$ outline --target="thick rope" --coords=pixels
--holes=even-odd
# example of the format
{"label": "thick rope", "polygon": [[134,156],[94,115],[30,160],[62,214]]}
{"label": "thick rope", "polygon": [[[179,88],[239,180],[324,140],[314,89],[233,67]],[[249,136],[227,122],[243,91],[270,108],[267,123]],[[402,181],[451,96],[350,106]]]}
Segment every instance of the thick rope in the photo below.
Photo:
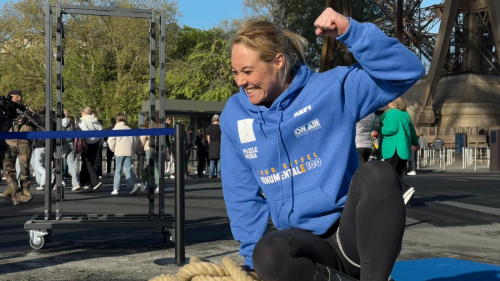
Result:
{"label": "thick rope", "polygon": [[195,257],[191,258],[190,264],[183,266],[176,275],[168,274],[163,274],[148,281],[260,281],[261,279],[254,273],[246,272],[242,267],[238,265],[236,261],[227,256],[222,259],[222,265],[217,265],[206,260]]}

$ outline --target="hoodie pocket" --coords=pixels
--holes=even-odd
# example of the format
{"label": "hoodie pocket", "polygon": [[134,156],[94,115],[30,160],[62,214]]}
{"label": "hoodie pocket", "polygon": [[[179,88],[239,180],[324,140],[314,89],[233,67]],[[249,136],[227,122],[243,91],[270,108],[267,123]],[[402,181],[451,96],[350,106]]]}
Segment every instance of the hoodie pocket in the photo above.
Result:
{"label": "hoodie pocket", "polygon": [[330,215],[339,211],[340,209],[328,195],[319,186],[315,186],[308,189],[302,190],[292,196],[283,199],[283,204],[280,202],[275,202],[276,206],[282,207],[278,209],[279,222],[282,227],[286,229],[285,224],[289,227],[299,227],[303,229],[315,230],[314,224],[317,223],[316,218]]}

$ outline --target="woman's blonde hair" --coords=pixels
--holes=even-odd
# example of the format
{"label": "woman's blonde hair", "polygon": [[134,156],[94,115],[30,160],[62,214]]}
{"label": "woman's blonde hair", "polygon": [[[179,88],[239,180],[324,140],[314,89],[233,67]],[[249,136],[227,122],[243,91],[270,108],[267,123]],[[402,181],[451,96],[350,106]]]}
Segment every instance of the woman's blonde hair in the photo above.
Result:
{"label": "woman's blonde hair", "polygon": [[407,101],[405,97],[401,96],[389,103],[389,105],[391,105],[395,108],[402,111],[405,111],[407,107]]}
{"label": "woman's blonde hair", "polygon": [[259,53],[259,58],[266,63],[272,62],[278,54],[283,54],[285,57],[285,67],[282,82],[284,83],[285,79],[294,67],[299,67],[301,63],[305,63],[304,51],[308,44],[307,40],[303,37],[290,31],[282,30],[272,23],[267,21],[252,19],[245,22],[237,33],[233,41],[233,44],[242,44],[248,48]]}

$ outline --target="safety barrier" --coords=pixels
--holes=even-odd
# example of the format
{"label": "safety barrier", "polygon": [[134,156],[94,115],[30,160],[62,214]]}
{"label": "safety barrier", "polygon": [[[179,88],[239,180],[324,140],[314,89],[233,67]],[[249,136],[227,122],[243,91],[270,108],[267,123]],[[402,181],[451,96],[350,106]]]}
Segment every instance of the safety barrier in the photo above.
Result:
{"label": "safety barrier", "polygon": [[490,163],[490,148],[486,147],[473,147],[465,148],[464,146],[463,150],[462,159],[462,163],[463,169],[467,168],[469,166],[474,165],[474,171],[476,171],[478,162],[481,163],[486,163],[487,167],[489,167]]}
{"label": "safety barrier", "polygon": [[441,168],[445,169],[445,165],[451,165],[451,162],[454,156],[452,149],[444,148],[438,150],[434,149],[427,148],[418,150],[417,157],[417,169],[424,167],[433,165],[439,162]]}
{"label": "safety barrier", "polygon": [[[445,170],[447,166],[450,166],[456,163],[458,159],[456,159],[457,155],[456,148],[448,148],[444,147],[444,148],[436,150],[437,149],[422,149],[418,150],[417,155],[417,169],[418,169],[438,164],[440,169]],[[473,164],[476,172],[478,164],[485,164],[488,168],[490,164],[490,147],[462,147],[461,159],[462,163],[462,168],[465,169]]]}

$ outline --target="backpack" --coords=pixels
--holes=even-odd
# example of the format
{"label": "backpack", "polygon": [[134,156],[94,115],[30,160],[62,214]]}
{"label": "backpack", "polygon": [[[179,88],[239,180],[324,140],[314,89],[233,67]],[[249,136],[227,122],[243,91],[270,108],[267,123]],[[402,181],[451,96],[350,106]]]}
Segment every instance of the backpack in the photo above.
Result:
{"label": "backpack", "polygon": [[81,155],[86,152],[88,148],[86,142],[85,144],[85,140],[82,138],[74,138],[73,144],[73,148],[74,152],[80,155]]}
{"label": "backpack", "polygon": [[[88,148],[84,138],[75,138],[72,140],[73,144],[73,151],[78,154],[81,155],[86,152]],[[71,127],[74,131],[81,131],[80,127],[77,125],[71,124],[70,122],[70,126],[67,128]]]}

